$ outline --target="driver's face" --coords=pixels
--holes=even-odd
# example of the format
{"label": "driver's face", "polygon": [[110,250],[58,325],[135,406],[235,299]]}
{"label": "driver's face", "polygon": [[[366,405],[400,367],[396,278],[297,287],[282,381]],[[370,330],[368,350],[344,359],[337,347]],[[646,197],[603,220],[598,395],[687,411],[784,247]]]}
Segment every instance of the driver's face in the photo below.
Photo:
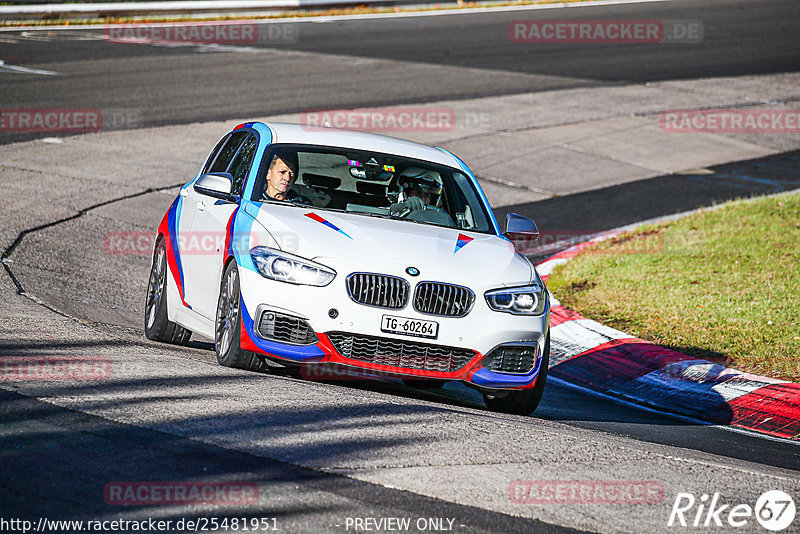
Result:
{"label": "driver's face", "polygon": [[269,169],[267,177],[268,187],[267,193],[272,197],[277,197],[277,195],[284,195],[293,184],[296,177],[294,173],[291,169],[282,159],[278,159],[275,164]]}

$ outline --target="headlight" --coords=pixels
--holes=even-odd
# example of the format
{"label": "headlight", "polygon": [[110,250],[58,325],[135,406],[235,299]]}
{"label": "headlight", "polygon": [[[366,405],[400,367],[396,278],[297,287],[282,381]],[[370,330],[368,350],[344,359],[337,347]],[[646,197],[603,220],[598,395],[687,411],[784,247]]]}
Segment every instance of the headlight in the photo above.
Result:
{"label": "headlight", "polygon": [[270,248],[259,246],[250,250],[251,257],[260,274],[267,278],[295,284],[319,286],[326,286],[335,278],[336,272],[326,266]]}
{"label": "headlight", "polygon": [[538,285],[531,285],[529,286],[493,290],[485,293],[485,297],[488,304],[493,310],[515,314],[536,316],[544,313],[547,305],[547,297],[545,288]]}

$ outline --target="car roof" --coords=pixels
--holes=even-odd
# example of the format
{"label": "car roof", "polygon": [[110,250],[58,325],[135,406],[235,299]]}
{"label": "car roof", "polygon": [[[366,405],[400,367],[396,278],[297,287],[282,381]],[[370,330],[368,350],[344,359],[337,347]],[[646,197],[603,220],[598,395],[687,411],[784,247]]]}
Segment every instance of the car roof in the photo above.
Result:
{"label": "car roof", "polygon": [[273,135],[272,143],[302,144],[339,147],[379,152],[432,162],[456,168],[461,168],[458,160],[448,153],[430,146],[388,136],[351,130],[286,123],[262,123],[269,127]]}

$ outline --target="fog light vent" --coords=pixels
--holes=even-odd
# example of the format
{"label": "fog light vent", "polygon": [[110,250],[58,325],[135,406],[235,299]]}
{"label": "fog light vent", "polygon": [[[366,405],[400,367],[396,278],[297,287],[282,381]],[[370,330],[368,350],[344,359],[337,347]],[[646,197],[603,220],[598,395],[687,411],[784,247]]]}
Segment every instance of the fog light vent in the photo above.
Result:
{"label": "fog light vent", "polygon": [[260,319],[258,327],[258,333],[262,338],[285,343],[289,343],[299,345],[310,345],[316,343],[318,339],[315,333],[308,323],[303,319],[268,310],[262,313]]}
{"label": "fog light vent", "polygon": [[537,344],[529,345],[506,345],[500,346],[491,351],[482,361],[482,365],[489,370],[498,372],[518,374],[527,374],[531,372],[536,363],[538,348]]}

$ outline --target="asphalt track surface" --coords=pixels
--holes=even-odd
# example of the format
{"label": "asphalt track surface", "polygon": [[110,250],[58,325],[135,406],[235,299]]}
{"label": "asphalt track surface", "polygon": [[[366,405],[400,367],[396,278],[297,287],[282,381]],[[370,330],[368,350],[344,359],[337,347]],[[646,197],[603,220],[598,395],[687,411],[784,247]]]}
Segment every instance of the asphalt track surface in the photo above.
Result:
{"label": "asphalt track surface", "polygon": [[[5,428],[15,428],[22,437],[13,440],[13,447],[35,461],[7,463],[3,468],[4,486],[0,492],[0,509],[4,514],[36,522],[40,517],[81,520],[109,510],[97,497],[108,480],[185,480],[194,477],[222,477],[242,483],[259,483],[261,492],[278,493],[289,506],[265,507],[252,506],[215,512],[215,518],[274,518],[282,532],[325,532],[336,527],[334,516],[361,517],[455,517],[465,524],[457,529],[462,532],[529,532],[568,533],[576,530],[449,503],[292,465],[215,447],[167,434],[116,423],[79,412],[69,411],[6,391],[0,391],[0,412]],[[208,513],[183,511],[175,516],[160,516],[161,520],[206,517]],[[80,450],[80,455],[53,454],[53,447]],[[37,491],[28,491],[23,481],[37,479]],[[136,512],[136,508],[126,507],[125,513]],[[12,442],[7,435],[1,441]]]}
{"label": "asphalt track surface", "polygon": [[[58,77],[3,74],[0,104],[4,108],[125,108],[139,110],[143,126],[261,116],[307,110],[415,103],[614,84],[795,71],[800,63],[800,4],[787,0],[677,0],[668,2],[528,11],[522,10],[476,14],[350,20],[333,22],[303,22],[298,25],[295,42],[265,40],[239,47],[242,53],[228,55],[223,62],[213,53],[214,47],[157,47],[107,42],[102,28],[30,33],[16,31],[0,32],[0,58],[9,64],[59,72]],[[700,20],[705,32],[701,43],[523,44],[509,40],[509,22],[521,19],[567,19]],[[299,52],[293,55],[248,53],[249,48]],[[3,135],[0,142],[9,142],[30,136]]]}
{"label": "asphalt track surface", "polygon": [[[588,8],[573,16],[593,18],[701,19],[706,35],[701,45],[614,45],[602,46],[520,45],[507,42],[508,21],[529,17],[521,12],[302,24],[300,41],[280,47],[304,52],[291,58],[276,55],[273,61],[247,53],[219,56],[181,48],[154,48],[64,37],[61,31],[42,41],[11,32],[0,33],[0,57],[8,63],[60,72],[57,77],[3,75],[0,108],[131,107],[142,111],[142,125],[161,125],[299,111],[310,108],[400,104],[630,82],[793,71],[800,67],[800,43],[797,39],[800,4],[791,1],[679,2]],[[91,495],[107,480],[179,479],[218,473],[265,481],[290,504],[279,513],[287,531],[323,531],[332,513],[351,516],[459,516],[468,532],[567,531],[561,527],[443,501],[241,453],[60,408],[4,390],[0,394],[0,453],[5,458],[0,469],[0,510],[22,517],[54,516],[83,518],[103,509]],[[710,204],[727,198],[797,188],[798,154],[794,153],[716,167],[712,175],[663,177],[497,210],[536,213],[539,226],[559,228],[610,228],[638,220]],[[685,455],[737,465],[743,461],[800,472],[800,452],[796,445],[683,421],[630,407],[551,383],[535,418],[561,423],[607,439],[630,438],[651,449],[663,445],[685,449]],[[64,295],[56,307],[96,321],[98,315],[118,313],[110,323],[119,328],[126,345],[137,337],[139,310],[134,305],[122,311],[79,308]],[[389,384],[355,384],[345,387],[434,402],[453,410],[479,407],[471,401]],[[74,226],[62,224],[39,229],[67,248],[73,236],[91,233],[93,222],[74,220]],[[114,294],[124,288],[111,269],[102,274],[100,293]],[[182,352],[188,358],[213,361],[208,344],[197,343]],[[164,195],[147,206],[156,221],[171,197]],[[396,69],[370,63],[368,59],[396,60]],[[560,10],[530,15],[545,18],[567,18]],[[646,202],[655,196],[673,199],[666,205]],[[7,353],[26,348],[4,343],[1,349]],[[2,136],[4,144],[26,136]],[[276,511],[247,510],[253,516]],[[72,257],[65,264],[90,260]],[[449,65],[474,69],[466,73]],[[352,69],[343,67],[351,57]]]}

